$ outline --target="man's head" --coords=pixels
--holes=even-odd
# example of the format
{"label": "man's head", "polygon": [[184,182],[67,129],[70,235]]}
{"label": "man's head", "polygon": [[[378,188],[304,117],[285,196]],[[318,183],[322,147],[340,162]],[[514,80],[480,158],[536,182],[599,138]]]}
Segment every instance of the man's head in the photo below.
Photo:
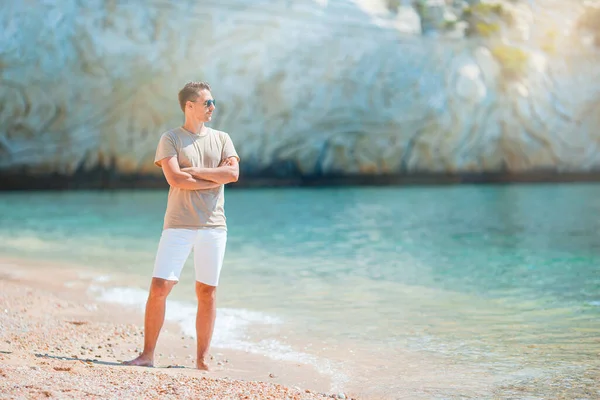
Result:
{"label": "man's head", "polygon": [[186,117],[186,119],[193,119],[202,122],[207,122],[211,120],[212,114],[215,108],[215,103],[210,90],[210,85],[205,82],[189,82],[181,89],[178,95],[180,106]]}

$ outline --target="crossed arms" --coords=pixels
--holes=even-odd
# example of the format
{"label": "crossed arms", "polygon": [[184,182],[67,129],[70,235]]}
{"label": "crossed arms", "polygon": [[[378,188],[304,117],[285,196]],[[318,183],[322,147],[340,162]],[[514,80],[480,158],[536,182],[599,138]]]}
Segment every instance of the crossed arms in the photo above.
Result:
{"label": "crossed arms", "polygon": [[170,186],[187,190],[200,190],[216,188],[226,183],[237,182],[239,175],[239,164],[236,157],[230,157],[222,161],[221,166],[214,168],[210,168],[192,167],[180,169],[176,156],[164,158],[161,162],[162,169],[166,179]]}

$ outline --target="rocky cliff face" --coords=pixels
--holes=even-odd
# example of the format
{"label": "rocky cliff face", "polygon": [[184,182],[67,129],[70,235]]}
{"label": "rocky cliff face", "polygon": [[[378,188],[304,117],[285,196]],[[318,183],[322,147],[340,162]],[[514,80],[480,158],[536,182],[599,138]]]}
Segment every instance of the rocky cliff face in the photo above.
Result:
{"label": "rocky cliff face", "polygon": [[159,134],[183,121],[177,102],[177,91],[187,80],[209,80],[219,105],[212,127],[229,132],[241,156],[245,173],[290,175],[375,174],[426,172],[480,172],[548,170],[585,172],[600,168],[600,51],[588,13],[579,2],[545,1],[492,5],[346,0],[230,0],[208,4],[191,0],[172,3],[154,0],[87,2],[65,0],[55,2],[39,1],[0,3],[0,113],[0,172],[34,175],[51,173],[68,174],[109,165],[117,174],[161,174],[152,162]]}

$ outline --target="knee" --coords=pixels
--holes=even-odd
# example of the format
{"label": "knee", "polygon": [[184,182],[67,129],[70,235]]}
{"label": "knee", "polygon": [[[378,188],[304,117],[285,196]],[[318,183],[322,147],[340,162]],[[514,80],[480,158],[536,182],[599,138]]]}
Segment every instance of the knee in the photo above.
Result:
{"label": "knee", "polygon": [[158,279],[154,278],[151,284],[150,291],[150,297],[155,298],[166,298],[170,292],[172,288],[177,282],[175,281],[170,281],[162,279]]}
{"label": "knee", "polygon": [[216,287],[200,283],[201,282],[196,282],[196,294],[198,301],[206,302],[210,302],[215,300],[216,296]]}

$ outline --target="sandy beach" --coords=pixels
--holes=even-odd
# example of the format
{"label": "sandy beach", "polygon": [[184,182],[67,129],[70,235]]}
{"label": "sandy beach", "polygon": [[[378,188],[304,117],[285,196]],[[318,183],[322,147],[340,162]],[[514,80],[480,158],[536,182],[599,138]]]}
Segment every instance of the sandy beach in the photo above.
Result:
{"label": "sandy beach", "polygon": [[157,398],[248,399],[297,399],[358,398],[350,393],[329,393],[330,379],[320,374],[309,365],[283,361],[274,361],[266,357],[241,351],[214,349],[211,353],[210,372],[197,371],[193,366],[194,338],[183,336],[176,325],[166,322],[159,340],[154,368],[121,366],[121,362],[135,357],[143,344],[143,314],[138,310],[96,301],[87,290],[95,278],[79,269],[45,263],[41,266],[31,261],[0,259],[0,398]]}
{"label": "sandy beach", "polygon": [[[327,398],[358,399],[442,399],[459,398],[482,399],[531,398],[563,399],[596,398],[600,393],[598,386],[600,371],[596,360],[580,360],[587,363],[580,368],[566,367],[556,371],[539,371],[515,370],[511,376],[495,374],[490,370],[476,371],[476,365],[453,365],[451,360],[431,356],[427,360],[403,351],[401,359],[389,362],[402,362],[402,370],[397,379],[402,382],[400,390],[376,389],[377,370],[366,367],[353,374],[343,392],[336,388],[331,376],[306,363],[273,359],[261,354],[211,347],[210,372],[199,371],[194,368],[195,338],[181,333],[181,327],[174,322],[166,320],[159,340],[154,368],[122,366],[120,362],[134,358],[141,351],[143,342],[143,313],[139,308],[100,301],[91,289],[99,284],[100,272],[64,263],[0,258],[0,399],[61,398],[160,399],[323,399]],[[132,281],[135,277],[122,273],[115,280]]]}

